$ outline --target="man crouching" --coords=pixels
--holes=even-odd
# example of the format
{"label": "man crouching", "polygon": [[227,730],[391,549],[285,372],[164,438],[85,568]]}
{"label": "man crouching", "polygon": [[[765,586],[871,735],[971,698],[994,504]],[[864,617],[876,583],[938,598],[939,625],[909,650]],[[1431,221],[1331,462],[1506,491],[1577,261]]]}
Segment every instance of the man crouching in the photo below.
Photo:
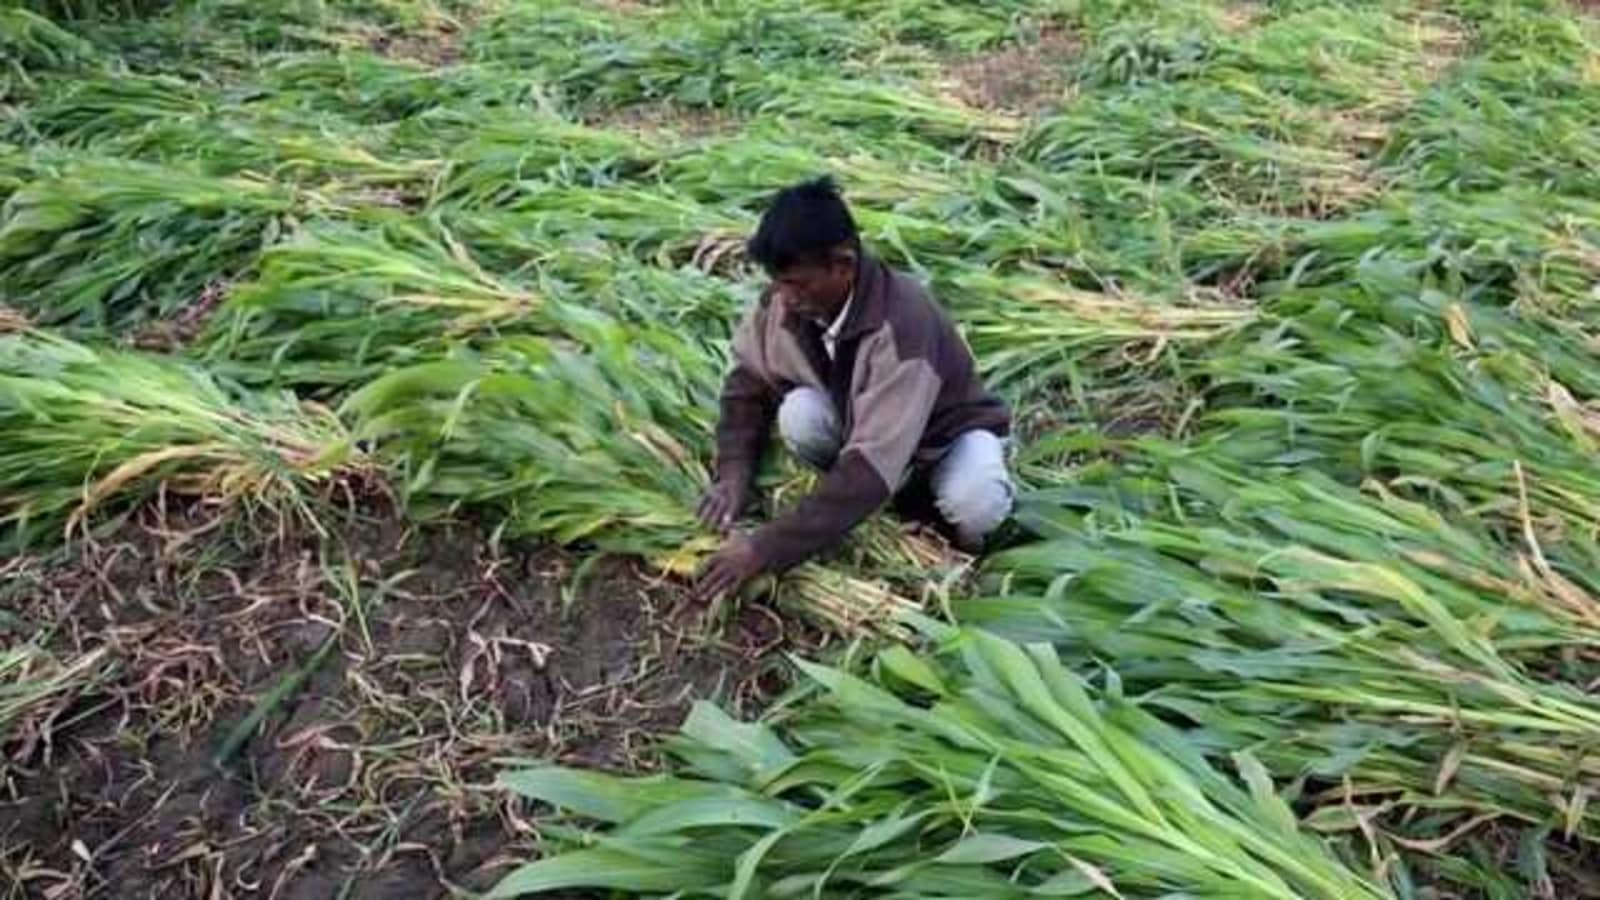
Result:
{"label": "man crouching", "polygon": [[739,326],[733,341],[734,364],[722,391],[715,480],[698,510],[702,522],[726,533],[754,499],[756,475],[774,417],[789,451],[824,474],[815,490],[792,509],[752,532],[732,534],[702,567],[697,590],[706,599],[732,592],[762,572],[781,572],[827,549],[891,499],[899,515],[935,525],[961,548],[975,553],[1011,512],[1013,493],[1004,453],[1011,420],[1007,407],[981,384],[971,352],[953,325],[920,284],[864,252],[852,215],[831,180],[825,178],[783,189],[775,196],[747,247],[773,281]]}

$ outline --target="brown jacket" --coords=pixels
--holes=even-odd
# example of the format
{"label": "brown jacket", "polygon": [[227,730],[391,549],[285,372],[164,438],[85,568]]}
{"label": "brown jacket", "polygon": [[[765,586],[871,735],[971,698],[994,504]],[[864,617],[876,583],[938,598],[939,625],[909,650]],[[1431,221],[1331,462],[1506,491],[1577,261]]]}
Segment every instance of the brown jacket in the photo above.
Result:
{"label": "brown jacket", "polygon": [[790,511],[754,532],[753,540],[767,570],[782,571],[827,548],[889,500],[910,468],[934,464],[960,434],[980,428],[1005,437],[1011,420],[1006,406],[981,385],[971,352],[946,315],[918,283],[864,253],[859,264],[854,295],[830,362],[818,324],[789,312],[768,292],[748,314],[733,337],[734,365],[723,390],[718,435],[718,478],[749,479],[759,463],[778,404],[793,387],[808,386],[828,392],[841,419],[844,442],[840,455],[814,491]]}

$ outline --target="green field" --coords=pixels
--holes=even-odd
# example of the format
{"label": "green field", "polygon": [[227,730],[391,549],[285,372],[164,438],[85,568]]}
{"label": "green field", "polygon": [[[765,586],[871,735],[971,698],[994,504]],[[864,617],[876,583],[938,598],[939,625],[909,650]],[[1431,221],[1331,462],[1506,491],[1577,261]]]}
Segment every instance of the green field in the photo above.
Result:
{"label": "green field", "polygon": [[[1600,22],[1555,0],[1168,0],[592,0],[22,0],[0,8],[0,897],[422,897],[576,891],[685,897],[1600,898],[1600,337]],[[696,526],[733,324],[764,283],[742,246],[773,189],[824,173],[838,179],[874,252],[928,282],[1017,416],[1020,503],[1004,549],[975,561],[884,516],[837,554],[706,609],[685,588],[717,540]],[[775,455],[761,478],[774,508],[804,493],[809,476]]]}

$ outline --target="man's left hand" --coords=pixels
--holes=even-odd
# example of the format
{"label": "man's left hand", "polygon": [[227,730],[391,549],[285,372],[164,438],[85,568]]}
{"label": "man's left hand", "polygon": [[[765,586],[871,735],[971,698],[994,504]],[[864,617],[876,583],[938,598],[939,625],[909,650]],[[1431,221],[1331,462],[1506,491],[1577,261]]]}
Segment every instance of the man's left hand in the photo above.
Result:
{"label": "man's left hand", "polygon": [[716,553],[706,560],[698,574],[695,596],[703,602],[709,602],[725,595],[735,593],[746,583],[761,573],[763,564],[753,542],[747,535],[735,534],[726,540]]}

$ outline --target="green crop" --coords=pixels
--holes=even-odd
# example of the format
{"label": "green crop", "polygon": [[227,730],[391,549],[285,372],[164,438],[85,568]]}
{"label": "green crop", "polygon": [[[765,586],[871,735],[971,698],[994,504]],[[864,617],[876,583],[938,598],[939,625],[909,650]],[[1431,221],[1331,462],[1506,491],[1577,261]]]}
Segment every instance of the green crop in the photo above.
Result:
{"label": "green crop", "polygon": [[[1570,776],[1582,783],[1591,774],[1572,770],[1600,714],[1584,697],[1581,666],[1569,680],[1547,675],[1563,648],[1590,642],[1600,633],[1600,609],[1584,585],[1541,562],[1504,557],[1488,528],[1449,521],[1430,508],[1376,487],[1358,491],[1317,475],[1229,468],[1151,445],[1155,464],[1136,479],[1113,481],[1096,494],[1082,487],[1043,492],[1026,513],[1051,540],[1003,554],[991,566],[1003,596],[966,605],[968,621],[1031,640],[1044,640],[1115,668],[1131,691],[1150,691],[1151,701],[1202,724],[1198,741],[1236,748],[1273,746],[1264,757],[1327,780],[1346,775],[1424,805],[1439,758],[1458,743],[1467,754],[1450,799],[1456,807],[1540,821],[1549,805],[1544,792]],[[1309,711],[1293,701],[1317,701],[1312,721],[1290,722]],[[1250,718],[1269,710],[1286,720],[1269,725]],[[1597,827],[1579,814],[1569,826],[1591,832]]]}
{"label": "green crop", "polygon": [[177,310],[194,299],[209,282],[233,278],[250,265],[253,254],[276,237],[285,220],[302,202],[321,203],[321,198],[303,197],[268,180],[243,176],[216,178],[177,169],[97,158],[65,157],[34,160],[0,209],[0,272],[13,303],[42,324],[101,328]]}
{"label": "green crop", "polygon": [[581,847],[538,861],[506,876],[490,896],[510,897],[576,886],[687,896],[1069,896],[1099,892],[1158,896],[1164,889],[1215,898],[1379,898],[1385,893],[1339,865],[1303,833],[1251,754],[1235,756],[1244,788],[1208,765],[1169,728],[1115,692],[1095,692],[1044,646],[1022,647],[976,630],[960,635],[933,661],[893,649],[876,658],[872,680],[810,663],[802,667],[819,696],[774,728],[732,722],[711,706],[697,708],[672,748],[692,778],[664,776],[627,781],[593,773],[548,768],[513,770],[501,776],[506,788],[606,824],[606,831],[572,836]]}
{"label": "green crop", "polygon": [[308,502],[320,483],[361,472],[366,463],[332,412],[271,394],[253,396],[228,389],[194,367],[158,357],[94,349],[33,331],[0,335],[0,432],[5,435],[0,464],[0,518],[9,544],[55,530],[84,528],[102,508],[164,490],[227,504],[243,503],[270,511],[311,514]]}
{"label": "green crop", "polygon": [[[1600,378],[1594,365],[1600,250],[1600,47],[1592,22],[1556,0],[1223,3],[1218,0],[560,3],[550,0],[255,3],[209,0],[135,10],[73,1],[0,10],[0,514],[14,539],[37,547],[165,491],[229,510],[305,511],[330,482],[382,473],[413,519],[456,514],[581,555],[630,555],[681,581],[719,540],[697,525],[730,333],[768,281],[744,251],[765,200],[777,186],[828,173],[844,187],[869,250],[926,282],[1016,412],[1017,522],[970,580],[885,519],[745,602],[775,601],[845,635],[902,642],[868,666],[817,667],[764,725],[738,725],[703,706],[690,721],[671,772],[640,782],[544,768],[506,776],[509,787],[605,824],[597,831],[542,826],[555,854],[510,877],[502,891],[584,885],[623,892],[787,896],[1523,896],[1550,891],[1551,859],[1594,853],[1600,605]],[[775,453],[761,480],[779,509],[811,482]],[[7,674],[28,698],[59,669],[33,654]]]}
{"label": "green crop", "polygon": [[[665,329],[639,325],[624,326],[595,314],[562,309],[550,311],[563,332],[582,339],[582,353],[542,338],[504,339],[483,350],[393,371],[350,397],[345,409],[360,422],[358,433],[392,458],[404,460],[407,492],[421,511],[471,506],[499,508],[509,535],[537,535],[567,544],[642,557],[667,574],[687,576],[721,541],[698,526],[692,511],[707,485],[717,385],[724,364],[721,355]],[[886,586],[810,564],[788,578],[781,598],[841,632],[896,631],[898,618],[918,607]],[[881,559],[911,552],[893,532],[878,532]]]}

